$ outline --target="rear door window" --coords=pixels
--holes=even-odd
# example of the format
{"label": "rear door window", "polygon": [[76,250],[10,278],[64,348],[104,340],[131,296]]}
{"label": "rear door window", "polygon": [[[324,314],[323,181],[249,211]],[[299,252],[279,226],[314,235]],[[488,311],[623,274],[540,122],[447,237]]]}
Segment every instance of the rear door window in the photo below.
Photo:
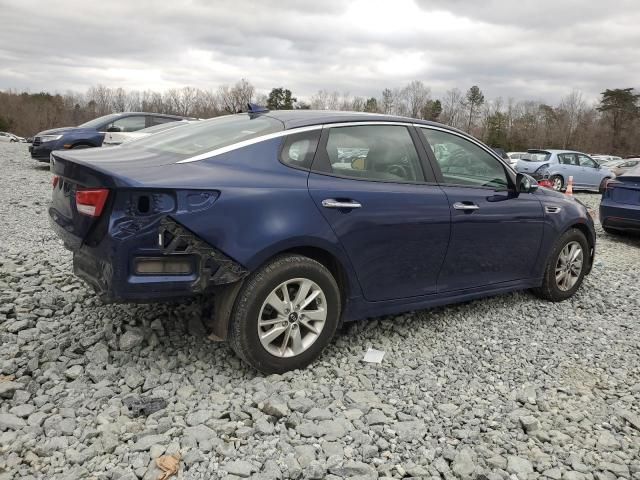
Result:
{"label": "rear door window", "polygon": [[335,127],[329,129],[325,153],[328,159],[328,168],[332,174],[364,180],[399,182],[419,182],[424,181],[424,176],[417,151],[407,127],[399,125],[359,125],[357,126]]}
{"label": "rear door window", "polygon": [[577,157],[577,155],[573,153],[560,153],[562,154],[558,154],[559,163],[565,165],[570,165],[577,166],[579,165]]}
{"label": "rear door window", "polygon": [[118,129],[114,131],[123,132],[132,132],[140,130],[146,128],[146,116],[128,116],[114,121],[105,127],[107,132],[111,129]]}

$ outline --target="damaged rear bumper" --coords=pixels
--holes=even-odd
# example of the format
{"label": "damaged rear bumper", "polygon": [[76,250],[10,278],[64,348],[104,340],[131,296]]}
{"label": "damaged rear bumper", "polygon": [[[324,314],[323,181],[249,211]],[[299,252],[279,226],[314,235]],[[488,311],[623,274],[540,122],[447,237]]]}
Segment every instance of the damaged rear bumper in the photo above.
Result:
{"label": "damaged rear bumper", "polygon": [[[74,249],[73,272],[92,286],[100,298],[106,302],[136,302],[140,303],[178,300],[211,291],[214,287],[239,283],[249,272],[241,265],[204,241],[168,216],[146,225],[115,225],[95,247],[85,243]],[[191,266],[188,273],[176,274],[138,274],[135,265],[139,260],[150,258],[158,260],[179,258]]]}

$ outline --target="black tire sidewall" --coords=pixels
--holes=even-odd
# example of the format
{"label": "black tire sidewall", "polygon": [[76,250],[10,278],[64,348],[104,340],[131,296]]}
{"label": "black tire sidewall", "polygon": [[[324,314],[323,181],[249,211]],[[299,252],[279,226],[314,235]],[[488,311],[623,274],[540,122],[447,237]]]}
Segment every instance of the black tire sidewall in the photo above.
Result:
{"label": "black tire sidewall", "polygon": [[604,177],[601,182],[598,190],[601,194],[605,191],[605,187],[608,180],[610,180],[610,178],[608,177]]}
{"label": "black tire sidewall", "polygon": [[[341,301],[339,289],[331,273],[322,265],[308,258],[300,256],[284,256],[276,259],[256,272],[246,283],[237,298],[232,318],[231,332],[232,338],[231,345],[238,354],[257,370],[266,373],[282,373],[290,370],[304,368],[316,359],[330,342],[336,330],[341,311]],[[306,278],[316,283],[322,290],[326,298],[327,318],[322,331],[317,339],[306,351],[294,357],[282,358],[274,356],[265,349],[259,340],[257,323],[260,310],[264,301],[274,288],[286,281],[296,278]]]}
{"label": "black tire sidewall", "polygon": [[[557,301],[564,300],[573,296],[580,287],[584,278],[585,273],[588,269],[589,255],[589,248],[588,243],[583,233],[576,229],[573,229],[566,232],[560,237],[552,254],[549,259],[547,266],[545,280],[546,285],[544,286],[550,294],[552,300]],[[557,285],[555,274],[555,269],[560,253],[565,246],[572,241],[576,241],[581,245],[583,252],[583,263],[579,278],[575,285],[570,289],[566,291],[560,289]]]}

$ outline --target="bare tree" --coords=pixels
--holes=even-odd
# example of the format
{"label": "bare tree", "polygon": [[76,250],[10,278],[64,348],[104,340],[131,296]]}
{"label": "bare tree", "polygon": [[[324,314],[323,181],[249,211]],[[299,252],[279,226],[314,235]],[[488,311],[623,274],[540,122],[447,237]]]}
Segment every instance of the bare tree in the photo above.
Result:
{"label": "bare tree", "polygon": [[443,103],[443,110],[440,116],[442,122],[448,125],[456,127],[460,127],[463,106],[462,102],[463,98],[462,92],[457,88],[452,89],[447,91]]}
{"label": "bare tree", "polygon": [[570,145],[581,117],[585,109],[586,105],[582,94],[579,90],[574,90],[569,94],[562,98],[559,106],[560,116],[561,117],[560,128],[563,134],[563,143],[562,147],[567,149],[569,144]]}
{"label": "bare tree", "polygon": [[430,97],[430,89],[424,85],[422,81],[416,80],[409,83],[403,90],[403,97],[406,102],[406,109],[408,116],[415,118],[419,118],[423,109]]}

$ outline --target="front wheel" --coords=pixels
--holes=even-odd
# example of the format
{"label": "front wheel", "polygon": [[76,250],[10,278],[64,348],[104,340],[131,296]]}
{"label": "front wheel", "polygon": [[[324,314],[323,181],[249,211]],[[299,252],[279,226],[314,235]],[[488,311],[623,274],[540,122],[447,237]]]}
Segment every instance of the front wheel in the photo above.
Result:
{"label": "front wheel", "polygon": [[555,302],[564,300],[574,295],[582,283],[589,261],[589,247],[585,236],[579,229],[571,229],[564,233],[558,240],[554,249],[547,262],[542,285],[532,291],[539,297]]}
{"label": "front wheel", "polygon": [[335,332],[341,312],[341,297],[336,281],[328,269],[314,260],[300,255],[282,255],[269,262],[249,277],[236,299],[231,319],[229,334],[230,345],[239,357],[261,372],[269,374],[304,368],[316,359],[331,340]]}

